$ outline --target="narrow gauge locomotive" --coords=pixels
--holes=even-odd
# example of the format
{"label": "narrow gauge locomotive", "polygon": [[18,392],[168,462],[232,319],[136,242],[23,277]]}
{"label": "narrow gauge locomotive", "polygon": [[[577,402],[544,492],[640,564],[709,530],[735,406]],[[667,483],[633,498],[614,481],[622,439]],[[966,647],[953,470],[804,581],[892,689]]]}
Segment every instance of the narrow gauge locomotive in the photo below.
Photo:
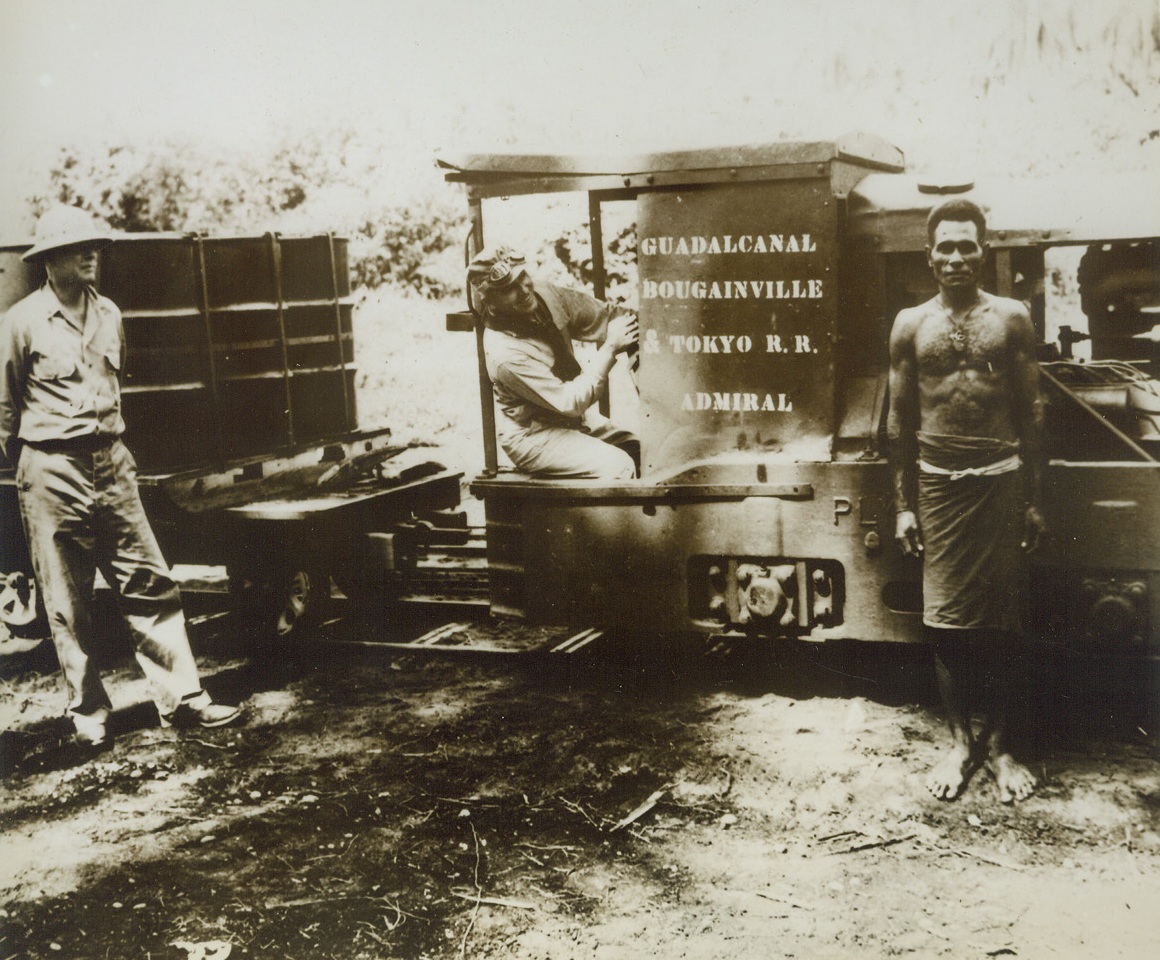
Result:
{"label": "narrow gauge locomotive", "polygon": [[[139,465],[143,503],[169,563],[226,566],[234,609],[263,630],[294,634],[327,610],[332,580],[350,597],[378,608],[400,590],[420,540],[436,528],[459,525],[460,474],[432,460],[430,450],[394,443],[389,428],[361,429],[358,422],[351,290],[346,240],[330,235],[295,237],[277,235],[214,237],[156,233],[122,235],[101,253],[99,286],[122,310],[126,342],[122,397],[127,442]],[[0,459],[0,630],[36,632],[35,601],[11,468]],[[43,271],[19,260],[27,244],[0,247],[0,312],[44,282]],[[446,536],[466,535],[465,527]]]}
{"label": "narrow gauge locomotive", "polygon": [[[1160,256],[1160,200],[1148,176],[1075,181],[927,182],[906,174],[903,153],[877,138],[856,134],[831,142],[804,142],[668,153],[617,160],[555,156],[477,155],[439,160],[448,182],[464,185],[472,223],[468,255],[481,248],[504,200],[577,191],[587,194],[594,295],[605,296],[606,216],[627,209],[635,231],[635,287],[640,323],[638,428],[642,445],[642,477],[629,482],[538,480],[500,467],[490,384],[480,356],[486,468],[470,487],[485,503],[492,607],[538,623],[584,625],[613,630],[829,639],[917,641],[921,636],[921,573],[894,545],[891,471],[884,454],[889,329],[897,310],[925,301],[938,289],[925,261],[925,219],[932,206],[952,195],[968,196],[988,211],[990,252],[984,287],[1028,303],[1038,334],[1047,413],[1046,511],[1052,537],[1033,559],[1034,619],[1041,636],[1072,648],[1160,654]],[[482,332],[469,295],[468,311],[448,316],[448,329]]]}

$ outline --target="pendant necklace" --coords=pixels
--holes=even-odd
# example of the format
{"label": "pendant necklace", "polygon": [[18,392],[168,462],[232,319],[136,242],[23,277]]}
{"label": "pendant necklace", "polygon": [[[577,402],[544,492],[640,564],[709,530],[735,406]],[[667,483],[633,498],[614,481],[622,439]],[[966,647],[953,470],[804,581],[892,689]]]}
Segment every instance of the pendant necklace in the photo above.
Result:
{"label": "pendant necklace", "polygon": [[976,299],[959,321],[955,320],[952,309],[940,301],[951,329],[949,336],[956,352],[964,352],[966,348],[966,335],[962,326],[969,318],[980,301],[976,294]]}

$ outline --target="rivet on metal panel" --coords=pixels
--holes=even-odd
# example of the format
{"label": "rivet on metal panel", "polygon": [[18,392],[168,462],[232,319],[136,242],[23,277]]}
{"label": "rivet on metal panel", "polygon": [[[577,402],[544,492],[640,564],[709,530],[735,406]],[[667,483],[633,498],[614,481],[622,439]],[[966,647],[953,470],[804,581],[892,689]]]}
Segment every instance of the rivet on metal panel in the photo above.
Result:
{"label": "rivet on metal panel", "polygon": [[817,171],[819,174],[823,174],[826,168],[824,163],[818,163],[816,166]]}
{"label": "rivet on metal panel", "polygon": [[735,178],[738,176],[738,170],[735,168],[731,168],[729,172],[729,176]]}
{"label": "rivet on metal panel", "polygon": [[623,180],[624,185],[627,187],[631,185],[631,177],[624,177]]}
{"label": "rivet on metal panel", "polygon": [[655,176],[652,174],[648,174],[646,177],[646,182],[651,185],[651,184],[655,183]]}

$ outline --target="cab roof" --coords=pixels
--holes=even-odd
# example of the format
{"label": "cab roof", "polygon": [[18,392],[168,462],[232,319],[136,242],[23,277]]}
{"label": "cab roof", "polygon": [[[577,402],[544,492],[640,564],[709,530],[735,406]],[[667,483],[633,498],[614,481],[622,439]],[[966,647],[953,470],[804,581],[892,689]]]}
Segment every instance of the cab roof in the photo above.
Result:
{"label": "cab roof", "polygon": [[875,249],[884,252],[924,249],[926,242],[925,219],[931,208],[957,196],[974,201],[986,212],[989,243],[1002,246],[1083,243],[1101,240],[1138,240],[1160,237],[1160,194],[1155,173],[1134,173],[981,179],[976,183],[947,183],[906,175],[872,173],[861,179],[848,195],[847,236],[869,238]]}
{"label": "cab roof", "polygon": [[833,141],[780,142],[666,152],[618,157],[538,154],[469,154],[439,158],[436,163],[445,170],[446,181],[467,184],[470,195],[479,197],[576,190],[633,189],[786,175],[793,167],[812,166],[816,176],[818,166],[836,162],[869,170],[900,172],[906,168],[902,152],[885,141],[870,134],[852,133]]}

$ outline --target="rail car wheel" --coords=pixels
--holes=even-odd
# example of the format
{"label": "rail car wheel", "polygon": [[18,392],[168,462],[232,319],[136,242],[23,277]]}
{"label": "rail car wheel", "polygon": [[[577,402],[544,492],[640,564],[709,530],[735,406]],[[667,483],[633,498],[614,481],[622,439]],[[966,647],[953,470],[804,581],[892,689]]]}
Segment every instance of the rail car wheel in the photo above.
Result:
{"label": "rail car wheel", "polygon": [[9,573],[0,573],[0,655],[30,652],[48,640],[50,636],[47,619],[39,602],[35,580],[20,571]]}
{"label": "rail car wheel", "polygon": [[303,628],[316,618],[320,603],[319,592],[324,589],[329,598],[328,582],[325,577],[316,572],[300,569],[289,574],[282,585],[280,609],[275,622],[275,630],[278,635],[285,637],[294,634],[296,630],[301,633]]}
{"label": "rail car wheel", "polygon": [[282,642],[302,640],[320,623],[331,603],[330,577],[317,565],[288,563],[264,567],[228,566],[231,613],[239,626],[248,635],[257,637],[260,642]]}

